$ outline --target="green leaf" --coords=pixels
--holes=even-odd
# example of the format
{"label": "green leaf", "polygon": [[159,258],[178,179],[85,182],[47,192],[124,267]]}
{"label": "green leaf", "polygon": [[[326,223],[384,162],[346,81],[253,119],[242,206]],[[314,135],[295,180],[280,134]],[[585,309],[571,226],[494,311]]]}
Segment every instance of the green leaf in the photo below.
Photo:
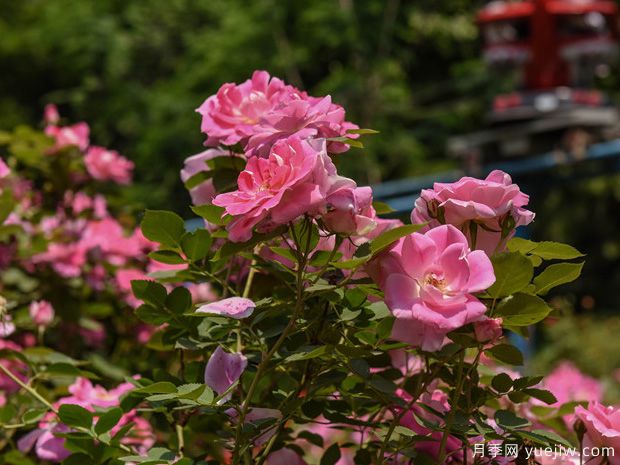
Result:
{"label": "green leaf", "polygon": [[508,241],[507,245],[507,249],[512,252],[519,252],[523,254],[526,254],[536,248],[538,244],[535,242],[526,239],[515,237]]}
{"label": "green leaf", "polygon": [[491,382],[492,387],[499,393],[503,393],[507,392],[512,388],[513,382],[511,378],[507,373],[501,373],[495,376],[494,376]]}
{"label": "green leaf", "polygon": [[547,241],[538,243],[535,249],[531,250],[532,254],[536,255],[545,260],[551,260],[555,259],[566,260],[577,258],[585,256],[575,248],[567,244],[555,242]]}
{"label": "green leaf", "polygon": [[136,298],[140,299],[157,307],[163,306],[167,295],[166,289],[160,284],[150,280],[132,280],[131,282],[132,290]]}
{"label": "green leaf", "polygon": [[364,135],[368,134],[371,135],[375,134],[379,134],[380,132],[376,130],[367,128],[360,128],[358,129],[349,129],[345,132],[348,134],[355,134]]}
{"label": "green leaf", "polygon": [[370,244],[370,248],[373,256],[377,254],[397,241],[401,238],[416,232],[426,225],[423,224],[413,224],[402,226],[386,231],[373,240]]}
{"label": "green leaf", "polygon": [[196,261],[203,259],[208,255],[212,244],[212,239],[210,233],[205,229],[199,229],[191,233],[187,233],[183,236],[181,246],[184,253],[189,260]]}
{"label": "green leaf", "polygon": [[149,258],[161,263],[170,264],[182,264],[187,261],[177,252],[170,250],[157,250],[151,252],[148,254]]}
{"label": "green leaf", "polygon": [[579,263],[559,263],[550,265],[534,279],[533,283],[536,288],[536,293],[540,295],[544,295],[553,288],[559,285],[571,282],[578,278],[584,265],[584,261]]}
{"label": "green leaf", "polygon": [[341,459],[341,453],[338,444],[334,443],[325,451],[320,461],[320,465],[333,465]]}
{"label": "green leaf", "polygon": [[511,345],[507,344],[500,344],[484,351],[489,354],[494,358],[502,362],[507,363],[513,365],[523,365],[523,356],[519,350],[515,347]]}
{"label": "green leaf", "polygon": [[89,429],[92,425],[93,417],[92,413],[79,405],[71,404],[65,404],[60,406],[58,413],[61,422],[69,426],[76,427],[81,427]]}
{"label": "green leaf", "polygon": [[156,382],[146,386],[140,388],[132,391],[136,393],[153,394],[169,394],[177,392],[177,387],[173,383],[165,381]]}
{"label": "green leaf", "polygon": [[172,311],[177,314],[182,314],[186,312],[191,309],[192,305],[192,298],[191,294],[187,288],[181,286],[175,288],[167,297],[165,301],[166,307]]}
{"label": "green leaf", "polygon": [[312,350],[295,353],[289,356],[284,360],[287,362],[292,362],[296,361],[307,360],[319,357],[325,354],[328,346],[319,346],[321,347],[313,348]]}
{"label": "green leaf", "polygon": [[216,225],[221,226],[225,226],[227,222],[226,218],[223,217],[225,213],[225,209],[221,207],[210,204],[205,204],[207,205],[193,206],[191,207],[192,211],[210,223]]}
{"label": "green leaf", "polygon": [[100,416],[94,428],[95,432],[99,435],[103,434],[111,430],[119,421],[123,413],[122,409],[116,407],[107,411],[107,412]]}
{"label": "green leaf", "polygon": [[158,326],[169,321],[170,315],[166,312],[163,309],[146,304],[142,304],[134,312],[137,318],[146,323]]}
{"label": "green leaf", "polygon": [[487,291],[490,296],[494,298],[504,297],[515,293],[524,289],[530,282],[533,276],[533,266],[530,260],[520,253],[516,252],[508,252],[495,255],[491,259],[496,277],[496,281]]}
{"label": "green leaf", "polygon": [[40,409],[30,409],[25,412],[22,416],[22,422],[26,424],[34,423],[39,421],[49,410],[42,408]]}
{"label": "green leaf", "polygon": [[498,410],[495,414],[494,418],[497,424],[501,427],[509,430],[522,428],[530,425],[531,424],[527,419],[516,416],[513,412],[506,410]]}
{"label": "green leaf", "polygon": [[528,395],[544,402],[549,405],[556,404],[557,400],[553,393],[547,390],[532,388],[528,388],[521,391]]}
{"label": "green leaf", "polygon": [[141,228],[145,237],[151,240],[170,247],[180,247],[181,239],[185,231],[183,219],[173,212],[157,210],[147,210],[141,223]]}
{"label": "green leaf", "polygon": [[373,201],[373,207],[375,210],[377,215],[383,215],[391,213],[395,211],[395,210],[386,203],[379,201]]}
{"label": "green leaf", "polygon": [[521,293],[517,293],[499,304],[494,314],[495,317],[502,317],[504,325],[511,326],[528,326],[536,323],[546,318],[552,310],[542,298],[533,295]]}

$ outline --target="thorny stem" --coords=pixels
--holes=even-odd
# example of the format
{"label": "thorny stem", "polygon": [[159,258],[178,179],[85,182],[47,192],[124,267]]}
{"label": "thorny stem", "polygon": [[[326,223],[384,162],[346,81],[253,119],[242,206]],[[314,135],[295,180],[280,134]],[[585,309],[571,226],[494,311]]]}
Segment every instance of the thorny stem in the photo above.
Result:
{"label": "thorny stem", "polygon": [[[239,412],[235,434],[235,442],[233,454],[233,465],[238,465],[240,460],[240,451],[241,435],[245,418],[249,409],[249,405],[260,380],[265,371],[270,360],[283,344],[295,327],[297,318],[303,309],[303,278],[304,272],[307,262],[308,250],[310,242],[310,234],[308,234],[308,238],[304,252],[299,252],[299,261],[297,271],[297,277],[296,281],[297,285],[296,302],[294,310],[288,324],[270,350],[265,354],[257,368],[255,376],[251,383],[244,401]],[[291,232],[297,245],[299,243],[291,226]]]}
{"label": "thorny stem", "polygon": [[7,368],[2,364],[0,362],[0,368],[6,375],[23,389],[40,402],[56,414],[58,414],[58,410],[47,400],[43,397],[34,389],[26,384]]}
{"label": "thorny stem", "polygon": [[447,442],[456,412],[456,408],[463,386],[464,381],[466,377],[463,376],[464,360],[465,353],[463,352],[460,357],[458,368],[457,381],[451,405],[450,411],[446,420],[445,428],[441,439],[438,456],[438,465],[442,465],[445,459]]}

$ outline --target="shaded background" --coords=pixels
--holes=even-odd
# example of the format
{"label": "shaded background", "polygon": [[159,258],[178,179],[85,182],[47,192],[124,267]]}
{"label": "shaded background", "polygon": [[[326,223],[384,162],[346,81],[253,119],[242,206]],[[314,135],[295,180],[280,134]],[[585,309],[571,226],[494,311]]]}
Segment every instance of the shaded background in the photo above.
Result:
{"label": "shaded background", "polygon": [[[460,0],[313,0],[299,1],[255,0],[91,0],[0,0],[0,130],[23,124],[39,125],[44,104],[54,101],[71,121],[86,120],[91,125],[93,142],[116,149],[136,163],[136,183],[128,195],[142,206],[174,209],[188,216],[189,199],[177,176],[184,158],[201,150],[200,120],[194,110],[225,81],[244,81],[256,69],[264,69],[315,95],[329,94],[347,109],[349,121],[381,131],[381,135],[366,139],[366,150],[353,149],[342,157],[340,171],[363,184],[436,172],[458,166],[458,162],[444,155],[448,136],[480,129],[492,95],[512,86],[488,72],[480,58],[478,33],[472,18],[483,2]],[[556,298],[557,308],[572,316],[545,330],[539,341],[550,340],[539,359],[542,365],[562,357],[572,358],[593,374],[607,375],[620,366],[620,320],[616,315],[620,303],[620,181],[613,171],[589,180],[579,180],[579,168],[566,168],[562,184],[547,183],[545,178],[529,178],[522,188],[533,194],[532,208],[539,216],[529,232],[532,238],[569,242],[588,254],[584,275],[577,284],[563,287]],[[612,95],[620,93],[617,64],[608,78],[597,84]]]}

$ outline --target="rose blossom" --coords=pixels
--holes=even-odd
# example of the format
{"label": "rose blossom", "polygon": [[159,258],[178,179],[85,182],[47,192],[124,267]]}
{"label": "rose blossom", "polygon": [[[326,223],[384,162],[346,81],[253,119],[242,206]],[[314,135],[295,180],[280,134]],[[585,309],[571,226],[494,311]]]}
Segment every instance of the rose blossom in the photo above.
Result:
{"label": "rose blossom", "polygon": [[46,124],[56,124],[60,121],[60,116],[56,105],[52,104],[47,104],[44,108],[44,120]]}
{"label": "rose blossom", "polygon": [[471,251],[464,235],[452,225],[442,225],[423,234],[415,233],[402,238],[389,250],[381,254],[369,264],[368,271],[370,275],[385,292],[385,301],[396,318],[392,333],[393,338],[420,347],[426,351],[440,350],[444,343],[445,335],[451,331],[479,319],[487,309],[472,293],[486,290],[495,280],[492,265],[487,255],[481,251]]}
{"label": "rose blossom", "polygon": [[[583,447],[610,448],[616,452],[620,452],[620,407],[611,406],[607,407],[597,402],[590,402],[587,409],[579,405],[575,410],[575,416],[584,423],[586,430],[583,441]],[[620,465],[620,454],[615,454],[608,457],[603,457],[598,461],[589,461],[593,465],[602,465],[607,458],[610,465]]]}
{"label": "rose blossom", "polygon": [[[204,377],[205,383],[220,395],[227,391],[232,385],[238,381],[247,365],[247,359],[242,353],[227,353],[219,345],[208,361],[205,371]],[[226,401],[231,397],[231,392],[222,399],[222,403]]]}
{"label": "rose blossom", "polygon": [[235,319],[242,319],[250,316],[255,309],[256,305],[252,300],[241,297],[231,297],[215,302],[213,302],[203,305],[196,310],[197,313],[207,313],[220,315]]}
{"label": "rose blossom", "polygon": [[543,381],[544,388],[552,392],[558,401],[557,406],[566,403],[574,401],[600,402],[603,397],[603,389],[600,381],[583,373],[571,362],[565,361],[557,366]]}
{"label": "rose blossom", "polygon": [[360,187],[352,188],[349,185],[332,191],[328,196],[326,200],[327,206],[327,213],[321,216],[325,225],[330,232],[359,236],[364,235],[373,230],[377,224],[374,219],[376,215],[372,205],[372,191],[370,187]]}
{"label": "rose blossom", "polygon": [[9,175],[11,171],[10,172],[10,168],[6,165],[5,161],[1,158],[0,159],[0,178],[3,178]]}
{"label": "rose blossom", "polygon": [[[39,427],[19,439],[17,444],[20,451],[25,453],[34,448],[38,458],[55,462],[60,462],[72,453],[64,447],[65,438],[55,436],[55,433],[64,433],[71,430],[63,424],[56,423],[55,415],[50,412],[39,423]],[[135,388],[131,383],[123,383],[109,391],[98,385],[94,385],[88,380],[84,378],[78,378],[69,388],[70,396],[64,397],[53,404],[56,408],[67,404],[78,405],[94,413],[95,407],[107,408],[119,405],[119,397]],[[109,432],[112,436],[129,423],[133,424],[129,434],[121,439],[121,443],[135,446],[138,452],[142,454],[147,452],[155,442],[155,436],[149,423],[137,415],[136,410],[132,410],[123,414],[119,421]]]}
{"label": "rose blossom", "polygon": [[56,152],[66,147],[75,146],[82,150],[86,150],[89,144],[89,132],[90,130],[88,124],[84,122],[80,122],[70,126],[61,127],[53,125],[50,125],[45,128],[45,134],[54,138],[55,142],[54,146],[51,151]]}
{"label": "rose blossom", "polygon": [[514,235],[516,227],[526,225],[533,221],[535,214],[524,208],[529,203],[529,196],[520,191],[519,186],[513,183],[509,175],[499,170],[494,170],[483,180],[465,176],[455,183],[435,183],[433,189],[424,189],[417,200],[411,217],[413,223],[428,223],[427,230],[442,224],[451,224],[462,230],[470,242],[472,249],[481,249],[490,255],[504,249],[507,240]]}
{"label": "rose blossom", "polygon": [[224,207],[227,213],[233,217],[227,226],[230,241],[241,242],[249,240],[255,227],[261,233],[294,220],[304,214],[316,214],[322,209],[330,186],[344,178],[337,177],[335,168],[325,150],[325,143],[302,141],[298,137],[279,141],[273,146],[268,158],[252,157],[238,177],[238,190],[218,195],[213,201],[214,205]]}
{"label": "rose blossom", "polygon": [[129,184],[131,181],[134,164],[116,151],[97,146],[91,146],[88,150],[84,158],[84,163],[89,174],[95,179],[104,181],[108,180],[113,181],[119,184]]}
{"label": "rose blossom", "polygon": [[205,145],[210,146],[216,146],[220,144],[233,145],[239,142],[243,142],[254,133],[255,127],[261,117],[276,106],[292,92],[293,88],[284,84],[280,79],[271,76],[265,71],[255,71],[251,78],[240,84],[228,83],[222,85],[216,94],[208,98],[196,111],[202,115],[201,131],[209,135]]}
{"label": "rose blossom", "polygon": [[39,301],[34,301],[30,304],[29,311],[30,316],[35,325],[44,327],[49,325],[53,320],[55,312],[50,302],[44,300]]}
{"label": "rose blossom", "polygon": [[483,343],[491,343],[500,339],[503,333],[502,326],[502,318],[489,318],[483,315],[483,318],[474,322],[474,333],[477,341]]}
{"label": "rose blossom", "polygon": [[[207,150],[187,158],[184,162],[184,166],[180,173],[181,180],[185,183],[193,176],[201,172],[208,172],[210,169],[206,162],[217,157],[230,157],[230,152],[220,149],[207,149]],[[194,205],[202,205],[211,203],[216,194],[216,190],[212,179],[208,179],[188,190]],[[239,156],[241,166],[244,162]]]}
{"label": "rose blossom", "polygon": [[[355,124],[345,121],[345,111],[341,106],[332,103],[330,96],[318,98],[308,96],[304,93],[291,93],[288,99],[272,111],[266,114],[260,119],[260,123],[249,140],[246,149],[249,155],[267,156],[271,146],[278,140],[292,136],[302,139],[317,138],[333,138],[347,135],[347,130],[359,128]],[[332,153],[339,153],[348,150],[349,146],[343,142],[328,141],[327,150]],[[353,133],[350,138],[358,138]]]}

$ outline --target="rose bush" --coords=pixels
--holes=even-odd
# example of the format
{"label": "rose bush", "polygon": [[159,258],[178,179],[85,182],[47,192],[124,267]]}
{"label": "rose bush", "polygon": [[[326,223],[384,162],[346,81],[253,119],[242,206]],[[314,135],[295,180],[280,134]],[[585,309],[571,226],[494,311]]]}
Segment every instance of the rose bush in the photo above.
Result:
{"label": "rose bush", "polygon": [[[227,83],[199,107],[208,150],[188,158],[180,174],[205,227],[191,228],[174,212],[146,210],[138,230],[131,223],[132,216],[111,185],[129,183],[132,163],[114,151],[90,145],[86,123],[63,127],[53,106],[47,109],[45,134],[22,127],[0,139],[7,146],[0,165],[0,225],[2,279],[0,389],[0,445],[5,463],[177,464],[302,464],[315,465],[527,463],[527,447],[617,446],[617,407],[601,405],[602,386],[566,364],[547,380],[514,369],[525,364],[522,354],[510,341],[510,333],[528,336],[528,329],[553,312],[544,299],[551,289],[579,277],[582,253],[567,245],[514,238],[516,228],[530,223],[535,215],[526,209],[528,198],[505,172],[493,172],[484,180],[469,178],[423,191],[412,210],[413,224],[402,224],[383,203],[373,202],[372,191],[337,173],[338,159],[351,147],[362,147],[360,136],[373,133],[345,120],[345,110],[326,97],[313,97],[260,70],[242,84]],[[514,443],[519,457],[498,457],[492,449]],[[584,390],[563,383],[568,375]]]}

